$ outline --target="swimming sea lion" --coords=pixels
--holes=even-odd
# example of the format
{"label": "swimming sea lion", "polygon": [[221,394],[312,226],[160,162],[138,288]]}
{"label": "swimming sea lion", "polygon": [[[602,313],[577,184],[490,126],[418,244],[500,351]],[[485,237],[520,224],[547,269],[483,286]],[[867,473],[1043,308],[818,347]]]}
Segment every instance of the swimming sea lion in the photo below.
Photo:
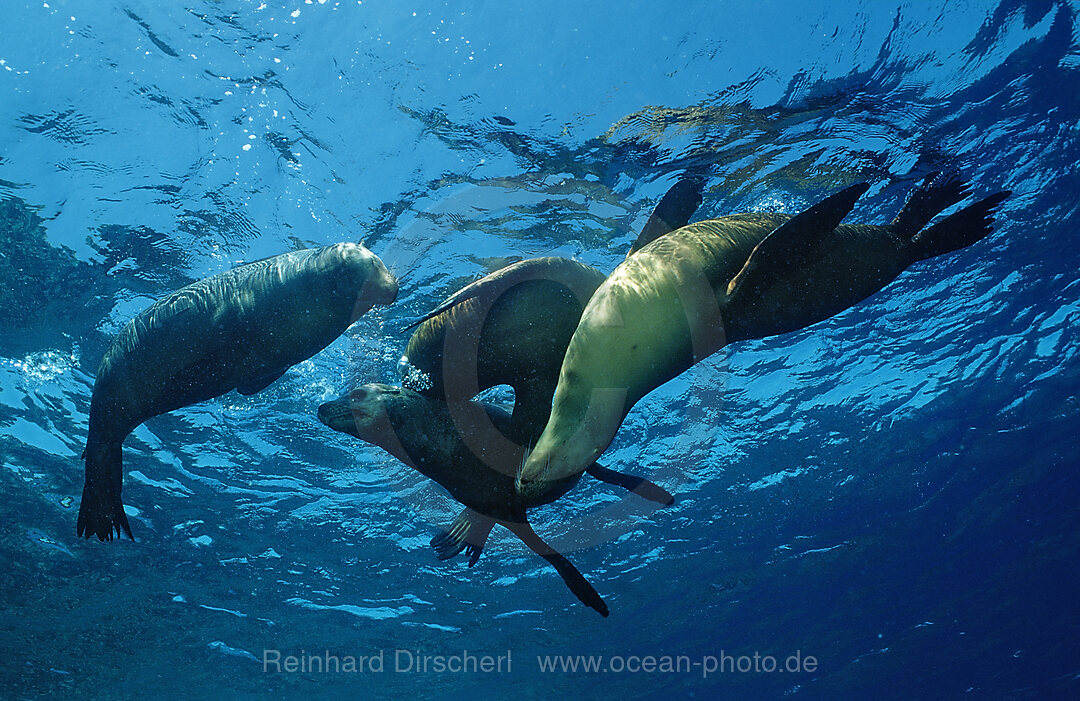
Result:
{"label": "swimming sea lion", "polygon": [[397,297],[397,282],[379,259],[360,244],[340,243],[322,248],[295,251],[254,262],[193,283],[161,299],[130,321],[110,344],[99,366],[92,396],[86,450],[86,477],[76,533],[105,540],[123,532],[132,537],[121,499],[122,477],[122,443],[128,434],[148,418],[236,390],[243,394],[256,394],[281,376],[289,367],[314,355],[333,341],[374,304],[389,304]]}
{"label": "swimming sea lion", "polygon": [[854,185],[797,215],[775,214],[739,214],[693,223],[653,241],[623,262],[591,297],[565,354],[549,421],[520,471],[518,488],[528,496],[558,485],[583,469],[605,451],[631,407],[646,394],[729,342],[784,333],[824,320],[880,290],[914,262],[969,246],[990,233],[994,210],[1009,193],[996,193],[924,228],[934,216],[968,196],[968,184],[934,174],[921,183],[894,221],[884,226],[839,224],[869,186]]}
{"label": "swimming sea lion", "polygon": [[505,384],[514,388],[514,421],[507,426],[508,438],[522,445],[535,441],[547,420],[562,358],[586,303],[606,275],[586,264],[559,257],[542,257],[513,264],[463,288],[427,316],[409,339],[403,361],[423,372],[429,382],[421,385],[405,383],[427,396],[452,401],[465,401],[487,388]]}
{"label": "swimming sea lion", "polygon": [[[480,391],[503,384],[513,387],[515,404],[506,437],[520,445],[533,445],[547,422],[562,360],[585,305],[606,275],[590,266],[560,257],[543,257],[514,263],[464,287],[418,321],[402,359],[404,366],[419,369],[427,379],[421,384],[404,376],[403,384],[427,396],[453,402],[471,399]],[[686,224],[702,200],[703,179],[686,175],[668,190],[658,203],[629,251],[632,253],[659,237]]]}
{"label": "swimming sea lion", "polygon": [[[467,506],[447,531],[431,540],[440,559],[447,559],[465,550],[468,554],[470,568],[477,561],[493,525],[502,524],[555,567],[573,593],[584,603],[607,617],[608,608],[594,589],[565,557],[539,538],[528,523],[526,510],[555,500],[575,485],[581,474],[574,475],[535,500],[522,499],[515,489],[515,476],[525,448],[509,451],[500,443],[488,447],[474,440],[477,432],[492,423],[498,431],[508,432],[511,414],[491,403],[467,401],[451,410],[446,402],[421,395],[410,389],[371,383],[357,388],[344,397],[319,406],[318,417],[327,426],[383,448],[392,455],[444,487],[457,501]],[[638,491],[647,497],[669,505],[673,500],[670,494],[650,482],[593,464],[585,471],[601,480]],[[473,441],[462,436],[475,436]]]}

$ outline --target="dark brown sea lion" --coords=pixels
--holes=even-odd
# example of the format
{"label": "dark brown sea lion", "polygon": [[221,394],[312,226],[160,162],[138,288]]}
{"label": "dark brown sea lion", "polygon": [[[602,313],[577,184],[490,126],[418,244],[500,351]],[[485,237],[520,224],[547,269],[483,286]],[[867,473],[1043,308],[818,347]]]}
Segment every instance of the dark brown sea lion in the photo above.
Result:
{"label": "dark brown sea lion", "polygon": [[110,540],[122,531],[131,537],[131,530],[122,503],[122,442],[132,430],[149,418],[233,391],[251,395],[267,387],[291,366],[310,357],[328,345],[374,304],[390,304],[397,296],[398,284],[380,260],[360,244],[341,243],[323,248],[296,251],[254,262],[193,283],[159,300],[126,325],[109,346],[99,366],[92,395],[86,451],[86,478],[77,525],[77,535]]}
{"label": "dark brown sea lion", "polygon": [[[503,442],[488,445],[476,438],[489,423],[504,432],[509,430],[510,414],[492,403],[468,401],[454,407],[408,389],[370,383],[357,388],[344,397],[319,406],[318,419],[330,427],[381,447],[409,466],[442,485],[455,499],[467,507],[445,532],[431,540],[440,559],[446,559],[466,550],[470,568],[478,559],[494,524],[506,527],[555,567],[573,593],[585,604],[607,617],[608,608],[597,592],[565,557],[538,537],[527,520],[526,509],[555,501],[578,482],[580,473],[534,501],[522,499],[515,489],[515,476],[526,449],[507,450]],[[634,489],[664,503],[672,503],[671,495],[650,482],[592,464],[586,471],[599,480]]]}

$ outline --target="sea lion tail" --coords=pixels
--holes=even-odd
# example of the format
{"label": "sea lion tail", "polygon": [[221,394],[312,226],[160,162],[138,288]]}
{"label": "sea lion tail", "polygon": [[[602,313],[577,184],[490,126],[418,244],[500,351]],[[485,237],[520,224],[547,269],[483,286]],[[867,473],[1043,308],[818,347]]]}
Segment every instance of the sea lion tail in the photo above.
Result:
{"label": "sea lion tail", "polygon": [[927,175],[911,193],[903,208],[891,224],[899,236],[909,239],[926,226],[933,218],[949,207],[961,201],[971,194],[971,185],[954,174],[944,174],[937,171]]}
{"label": "sea lion tail", "polygon": [[134,540],[121,498],[122,474],[122,452],[120,443],[109,443],[102,445],[97,445],[92,448],[88,445],[82,454],[86,459],[86,476],[77,523],[77,536],[89,538],[94,534],[102,541],[113,539],[114,534],[118,537],[123,533]]}
{"label": "sea lion tail", "polygon": [[1002,191],[989,196],[956,212],[933,225],[914,234],[910,239],[915,259],[922,260],[954,251],[972,245],[986,236],[993,230],[994,214],[996,209],[1012,192]]}
{"label": "sea lion tail", "polygon": [[571,562],[539,537],[527,522],[516,523],[500,521],[501,524],[510,530],[522,540],[527,546],[554,566],[568,587],[582,603],[598,612],[604,617],[609,616],[609,609],[602,598]]}
{"label": "sea lion tail", "polygon": [[431,539],[430,544],[436,551],[436,555],[439,560],[448,560],[465,550],[469,557],[468,567],[472,567],[478,560],[495,521],[492,519],[469,508],[465,508],[455,519],[449,528]]}
{"label": "sea lion tail", "polygon": [[643,498],[668,506],[674,503],[674,497],[666,490],[647,479],[633,475],[619,472],[602,466],[597,463],[594,463],[585,469],[588,474],[597,479],[606,483],[621,487]]}

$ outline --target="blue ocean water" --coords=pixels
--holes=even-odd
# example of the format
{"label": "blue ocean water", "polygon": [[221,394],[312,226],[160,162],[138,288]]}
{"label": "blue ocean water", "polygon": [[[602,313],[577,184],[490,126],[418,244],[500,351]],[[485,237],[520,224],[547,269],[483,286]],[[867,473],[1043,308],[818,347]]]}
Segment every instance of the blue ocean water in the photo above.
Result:
{"label": "blue ocean water", "polygon": [[[1080,258],[1075,229],[1080,178],[1080,27],[1075,4],[1043,0],[967,3],[639,2],[455,3],[335,0],[150,2],[6,1],[0,7],[0,697],[441,697],[550,698],[564,693],[601,698],[1074,698],[1080,691],[1080,480],[1076,479]],[[675,505],[658,510],[592,482],[530,515],[538,532],[568,555],[613,609],[607,620],[578,604],[549,566],[498,529],[476,568],[436,561],[427,541],[459,508],[439,489],[382,452],[321,426],[313,409],[358,382],[394,382],[408,322],[469,281],[520,258],[560,254],[611,271],[661,195],[685,171],[708,177],[700,218],[750,210],[796,211],[858,179],[874,184],[848,220],[888,222],[920,176],[950,166],[971,179],[978,195],[1011,189],[992,236],[964,251],[916,264],[877,295],[832,319],[783,337],[732,345],[658,390],[634,408],[603,462],[648,476],[677,495]],[[396,304],[367,313],[344,337],[255,397],[233,394],[148,421],[125,442],[125,498],[138,543],[75,538],[89,400],[96,366],[112,335],[156,297],[249,259],[342,240],[363,240],[403,280]],[[315,671],[311,657],[366,658],[358,673]],[[472,657],[509,657],[497,671],[438,669]],[[267,668],[273,653],[306,660],[304,672]],[[554,664],[597,664],[598,671],[541,668]]]}

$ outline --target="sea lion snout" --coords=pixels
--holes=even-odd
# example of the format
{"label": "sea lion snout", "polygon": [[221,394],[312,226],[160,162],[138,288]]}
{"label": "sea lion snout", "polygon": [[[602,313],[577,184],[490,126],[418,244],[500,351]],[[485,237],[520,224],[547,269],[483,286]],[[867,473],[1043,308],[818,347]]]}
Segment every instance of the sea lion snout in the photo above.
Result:
{"label": "sea lion snout", "polygon": [[384,267],[380,260],[381,272],[381,283],[377,287],[374,297],[376,304],[385,305],[391,304],[396,300],[399,290],[399,284],[397,278]]}
{"label": "sea lion snout", "polygon": [[355,409],[348,396],[321,405],[318,410],[318,418],[323,424],[336,431],[348,434],[358,438],[365,439],[366,435],[370,432],[371,414]]}
{"label": "sea lion snout", "polygon": [[351,252],[353,256],[359,256],[359,265],[366,267],[368,272],[362,296],[370,298],[375,304],[388,305],[396,300],[399,289],[399,284],[395,275],[389,271],[384,262],[377,256],[362,246],[358,245]]}
{"label": "sea lion snout", "polygon": [[402,404],[401,392],[396,388],[376,383],[355,387],[347,394],[319,406],[318,411],[318,419],[330,428],[379,445],[386,431],[387,412]]}
{"label": "sea lion snout", "polygon": [[351,422],[351,411],[347,402],[341,399],[337,399],[332,401],[324,403],[318,407],[317,414],[319,421],[325,425],[336,430],[341,430],[337,427],[342,424],[343,420],[347,420]]}

